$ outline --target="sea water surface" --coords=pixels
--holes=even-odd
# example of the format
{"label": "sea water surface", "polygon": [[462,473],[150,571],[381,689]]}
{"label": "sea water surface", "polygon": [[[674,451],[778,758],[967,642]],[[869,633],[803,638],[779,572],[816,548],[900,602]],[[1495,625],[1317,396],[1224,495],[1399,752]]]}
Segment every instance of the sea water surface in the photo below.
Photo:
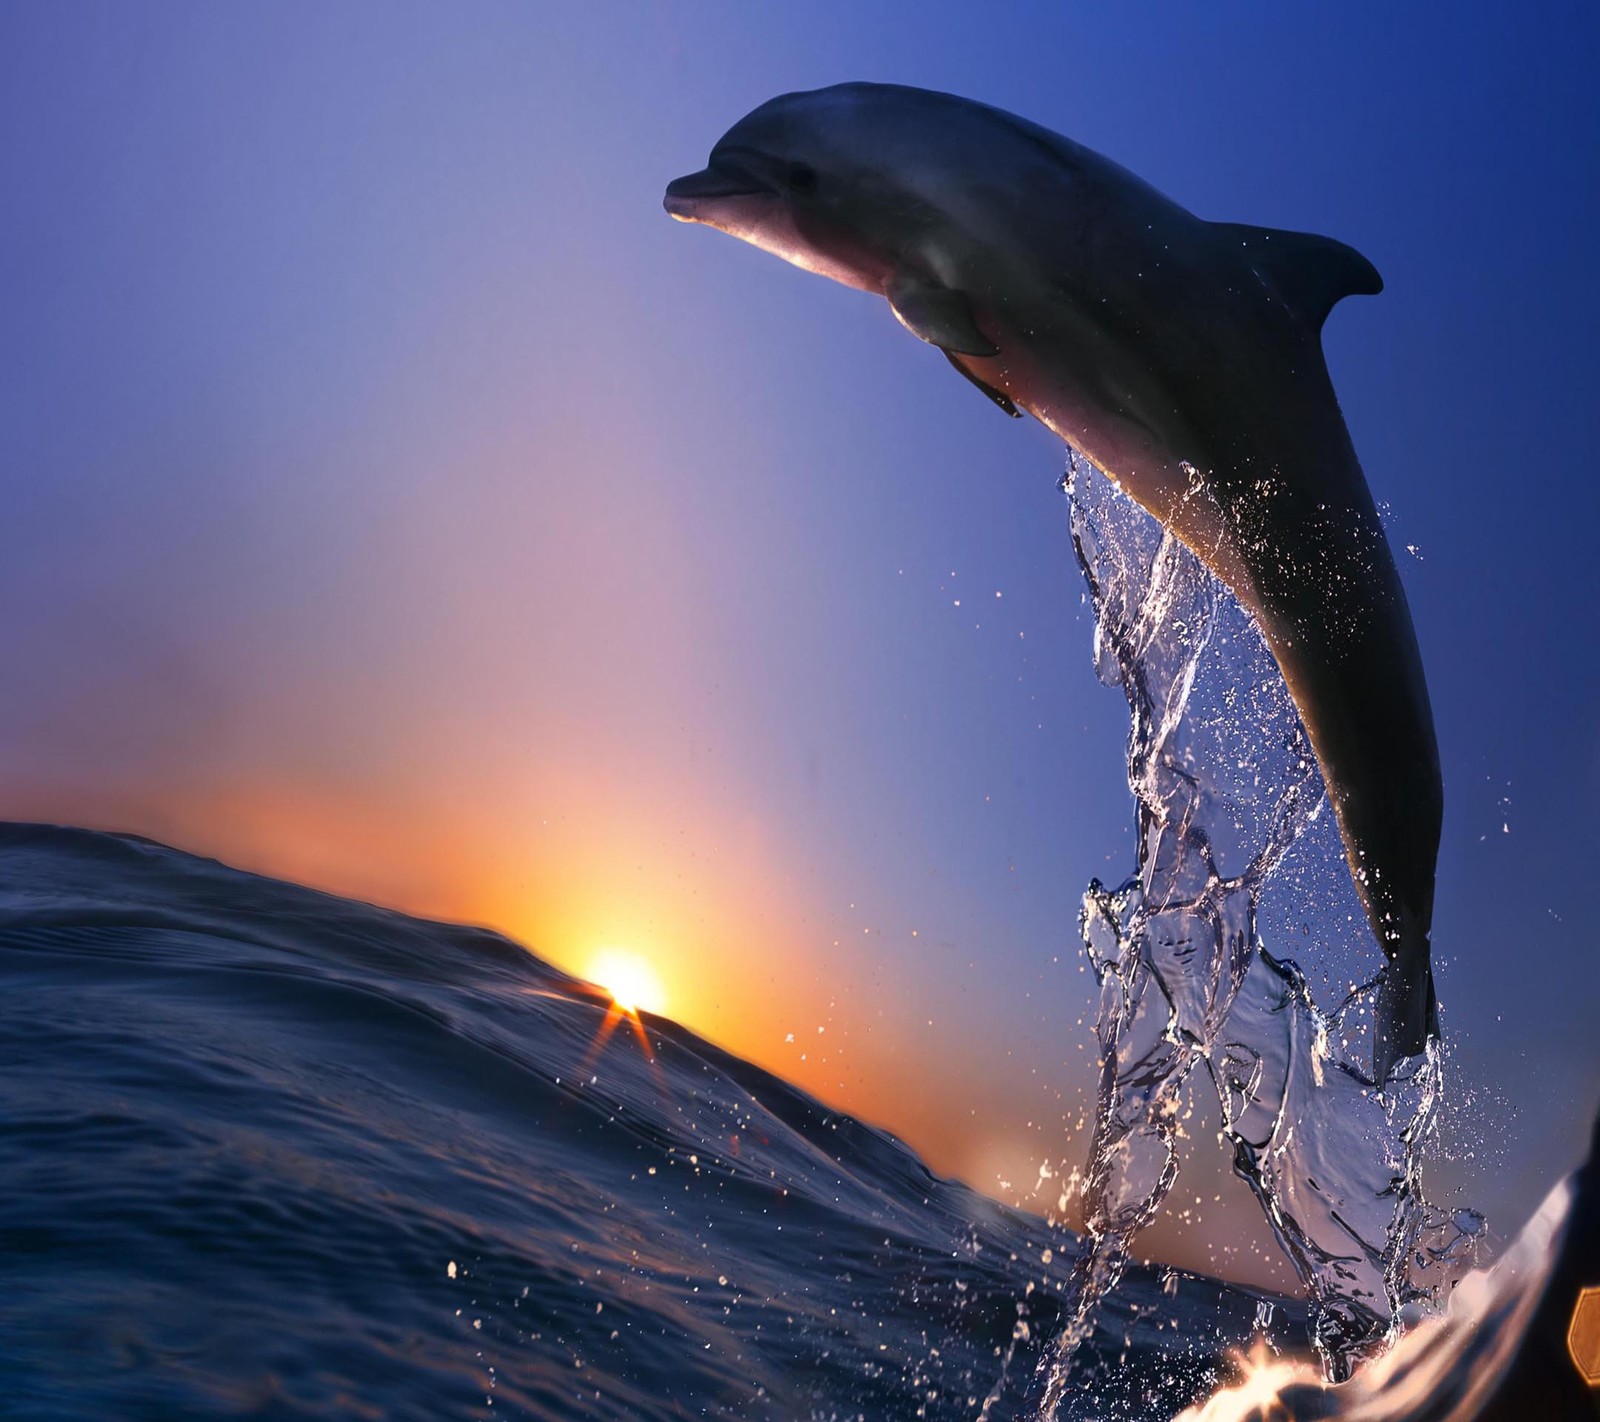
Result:
{"label": "sea water surface", "polygon": [[[1035,1367],[1061,1328],[1075,1237],[929,1172],[907,1147],[660,1017],[620,1018],[603,995],[489,931],[431,923],[258,877],[140,839],[43,826],[0,824],[0,1415],[17,1419],[913,1419],[1032,1417]],[[1129,1264],[1080,1345],[1063,1417],[1163,1419],[1209,1404],[1206,1419],[1277,1416],[1215,1389],[1242,1376],[1235,1352],[1264,1336],[1276,1371],[1255,1380],[1298,1397],[1299,1416],[1468,1418],[1474,1409],[1415,1410],[1417,1391],[1462,1393],[1503,1371],[1540,1288],[1567,1207],[1558,1193],[1522,1245],[1522,1274],[1465,1286],[1453,1329],[1420,1337],[1425,1368],[1400,1369],[1405,1406],[1384,1404],[1385,1385],[1321,1389],[1300,1305],[1191,1275]]]}
{"label": "sea water surface", "polygon": [[[1055,1335],[1076,1239],[930,1172],[907,1147],[662,1018],[621,1018],[604,995],[491,932],[426,922],[237,871],[142,840],[63,828],[0,825],[0,1415],[17,1418],[641,1418],[859,1419],[1019,1417],[1042,1342]],[[1189,1275],[1134,1266],[1097,1315],[1069,1416],[1167,1417],[1210,1392],[1268,1314],[1280,1345],[1304,1344],[1303,1313],[1292,1304]]]}

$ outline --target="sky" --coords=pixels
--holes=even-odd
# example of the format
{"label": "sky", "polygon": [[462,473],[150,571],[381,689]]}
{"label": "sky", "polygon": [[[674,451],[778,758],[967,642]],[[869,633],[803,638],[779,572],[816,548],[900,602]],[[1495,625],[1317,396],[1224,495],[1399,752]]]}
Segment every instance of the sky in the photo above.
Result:
{"label": "sky", "polygon": [[[1133,867],[1121,697],[1096,682],[1053,436],[1004,419],[874,301],[662,214],[660,193],[744,113],[773,94],[859,78],[950,90],[1024,115],[1113,157],[1201,216],[1330,234],[1372,258],[1388,289],[1335,311],[1324,340],[1347,420],[1400,559],[1433,696],[1447,795],[1434,939],[1453,1099],[1434,1192],[1482,1207],[1508,1236],[1579,1154],[1600,1095],[1600,964],[1589,936],[1600,788],[1595,443],[1600,10],[1576,4],[1127,7],[1066,4],[345,4],[16,3],[0,9],[0,589],[0,815],[137,832],[246,867],[433,916],[490,924],[580,975],[609,947],[638,954],[660,979],[664,1012],[911,1142],[935,1167],[1009,1199],[1082,1162],[1093,1082],[1092,987],[1076,937],[1083,886]],[[1285,1282],[1255,1205],[1200,1131],[1174,1203],[1199,1212],[1151,1231],[1148,1251],[1177,1262]]]}

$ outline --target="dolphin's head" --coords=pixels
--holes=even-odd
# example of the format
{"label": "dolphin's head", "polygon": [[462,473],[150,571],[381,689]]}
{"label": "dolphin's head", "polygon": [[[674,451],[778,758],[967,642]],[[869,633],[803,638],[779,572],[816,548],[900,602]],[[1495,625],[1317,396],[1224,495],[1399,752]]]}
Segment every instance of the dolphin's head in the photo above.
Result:
{"label": "dolphin's head", "polygon": [[821,90],[785,95],[763,104],[731,128],[714,147],[705,170],[674,180],[666,190],[664,209],[678,220],[702,223],[733,235],[796,265],[860,289],[878,292],[929,223],[928,204],[917,192],[918,166],[905,149],[915,91],[870,84],[844,84]]}

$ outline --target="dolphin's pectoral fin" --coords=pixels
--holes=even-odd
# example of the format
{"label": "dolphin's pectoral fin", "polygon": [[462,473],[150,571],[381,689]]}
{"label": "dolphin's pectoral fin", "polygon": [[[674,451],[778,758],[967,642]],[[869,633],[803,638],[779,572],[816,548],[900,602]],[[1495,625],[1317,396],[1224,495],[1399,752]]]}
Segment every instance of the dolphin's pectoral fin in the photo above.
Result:
{"label": "dolphin's pectoral fin", "polygon": [[957,371],[1007,414],[1013,418],[1019,419],[1023,416],[1009,396],[980,378],[964,366],[953,351],[944,348],[943,353],[953,368]]}
{"label": "dolphin's pectoral fin", "polygon": [[1334,305],[1346,295],[1376,295],[1383,290],[1383,280],[1370,261],[1348,245],[1329,238],[1309,234],[1237,224],[1216,223],[1211,225],[1240,244],[1246,258],[1282,301],[1314,331],[1319,330]]}
{"label": "dolphin's pectoral fin", "polygon": [[902,274],[891,278],[885,288],[885,294],[896,317],[906,328],[921,339],[946,351],[976,356],[995,356],[999,350],[978,328],[967,294],[926,278]]}

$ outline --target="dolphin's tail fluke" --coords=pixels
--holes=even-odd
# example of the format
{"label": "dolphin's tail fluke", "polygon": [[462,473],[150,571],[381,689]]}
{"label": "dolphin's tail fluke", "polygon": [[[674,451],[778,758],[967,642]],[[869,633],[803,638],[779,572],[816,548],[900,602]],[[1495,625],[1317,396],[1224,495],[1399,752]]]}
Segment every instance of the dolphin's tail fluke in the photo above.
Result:
{"label": "dolphin's tail fluke", "polygon": [[1374,1057],[1374,1079],[1380,1087],[1386,1084],[1397,1062],[1424,1051],[1428,1038],[1439,1036],[1438,1011],[1432,975],[1428,937],[1425,933],[1416,932],[1404,935],[1379,976],[1375,1012]]}

